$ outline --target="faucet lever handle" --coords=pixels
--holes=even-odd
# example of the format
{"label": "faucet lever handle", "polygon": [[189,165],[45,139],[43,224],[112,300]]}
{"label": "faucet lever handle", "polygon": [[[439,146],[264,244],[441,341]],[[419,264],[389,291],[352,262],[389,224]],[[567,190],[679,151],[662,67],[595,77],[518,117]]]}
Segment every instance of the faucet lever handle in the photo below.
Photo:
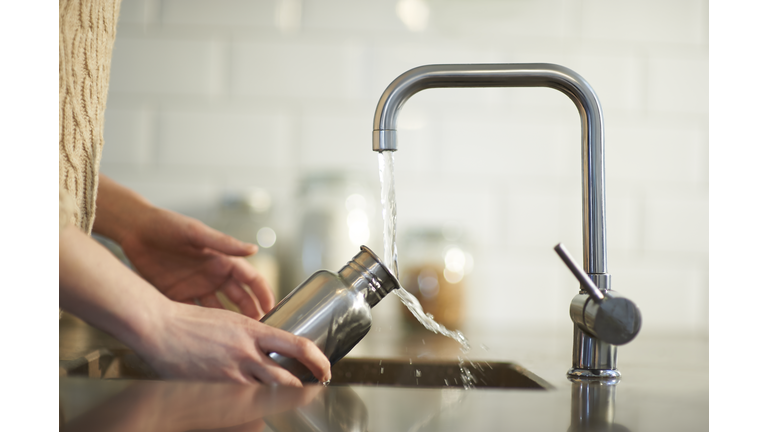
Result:
{"label": "faucet lever handle", "polygon": [[581,284],[582,288],[588,292],[589,299],[582,294],[577,295],[571,302],[571,317],[574,323],[585,332],[613,345],[623,345],[634,339],[641,327],[642,319],[639,308],[630,300],[613,291],[601,292],[589,277],[575,262],[563,245],[559,243],[554,249],[558,254]]}
{"label": "faucet lever handle", "polygon": [[604,300],[605,296],[597,287],[584,270],[579,267],[578,266],[562,243],[559,243],[553,248],[580,283],[583,289],[585,289],[593,300],[599,304]]}

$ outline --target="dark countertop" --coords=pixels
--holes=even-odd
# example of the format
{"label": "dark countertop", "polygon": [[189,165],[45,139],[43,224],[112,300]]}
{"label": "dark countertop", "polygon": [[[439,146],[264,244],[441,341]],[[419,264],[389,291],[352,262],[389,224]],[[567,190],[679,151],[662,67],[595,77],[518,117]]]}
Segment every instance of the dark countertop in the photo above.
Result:
{"label": "dark countertop", "polygon": [[[80,378],[66,375],[76,375],[109,378],[144,374],[139,359],[133,366],[116,365],[114,353],[131,354],[124,346],[109,336],[73,318],[65,316],[60,322],[60,416],[64,430],[176,430],[232,428],[236,430],[269,430],[356,430],[387,431],[396,430],[453,431],[506,429],[536,431],[612,430],[617,431],[701,431],[709,428],[708,339],[703,337],[648,335],[641,334],[635,341],[619,349],[619,367],[624,377],[616,384],[572,383],[565,378],[570,352],[568,333],[544,335],[521,335],[467,329],[467,336],[483,345],[482,354],[469,356],[491,360],[515,360],[552,385],[550,390],[431,389],[373,386],[328,386],[308,385],[304,389],[212,383]],[[376,327],[352,353],[350,357],[451,358],[458,352],[451,342],[431,334],[394,332]]]}

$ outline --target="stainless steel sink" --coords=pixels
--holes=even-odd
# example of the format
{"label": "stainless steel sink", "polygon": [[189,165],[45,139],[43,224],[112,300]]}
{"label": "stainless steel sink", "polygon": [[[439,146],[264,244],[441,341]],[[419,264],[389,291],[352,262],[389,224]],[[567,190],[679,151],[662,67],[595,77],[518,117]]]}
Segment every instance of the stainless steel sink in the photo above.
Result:
{"label": "stainless steel sink", "polygon": [[[389,359],[344,358],[333,366],[331,385],[356,385],[387,386],[417,388],[463,388],[470,386],[476,388],[517,389],[547,389],[552,387],[541,378],[514,363],[478,361],[465,361],[461,367],[457,361],[438,360],[427,362],[412,362],[408,360]],[[141,359],[128,350],[119,350],[113,351],[102,349],[80,359],[69,361],[60,361],[61,375],[76,377],[86,377],[108,379],[160,379]]]}
{"label": "stainless steel sink", "polygon": [[[149,366],[127,347],[108,335],[65,313],[60,322],[59,340],[60,346],[59,375],[63,376],[114,379],[155,380],[160,379]],[[333,366],[331,385],[387,386],[405,388],[465,388],[458,360],[423,359],[348,358],[342,359]],[[549,389],[554,388],[536,375],[514,363],[473,360],[465,360],[463,366],[468,373],[470,383],[476,388],[503,389]],[[444,358],[446,353],[434,345]],[[429,340],[430,334],[422,336]]]}
{"label": "stainless steel sink", "polygon": [[456,361],[439,360],[427,362],[413,362],[409,360],[358,358],[346,358],[341,360],[332,367],[332,376],[331,385],[363,385],[420,388],[466,388],[464,387],[506,389],[514,388],[525,389],[544,389],[553,388],[547,382],[516,364],[503,362],[471,361],[467,360],[461,365]]}

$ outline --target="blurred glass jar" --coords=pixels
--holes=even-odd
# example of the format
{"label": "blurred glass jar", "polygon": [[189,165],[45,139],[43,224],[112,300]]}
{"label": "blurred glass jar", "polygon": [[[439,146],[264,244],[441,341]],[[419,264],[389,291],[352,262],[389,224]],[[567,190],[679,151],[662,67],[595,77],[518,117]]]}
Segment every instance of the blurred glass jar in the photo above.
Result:
{"label": "blurred glass jar", "polygon": [[[466,245],[461,239],[461,229],[455,225],[447,225],[441,228],[431,227],[412,229],[404,232],[399,261],[401,272],[401,282],[405,288],[419,300],[425,312],[431,314],[437,322],[449,328],[460,328],[464,322],[466,313],[465,298],[465,290],[466,277],[472,271],[473,260]],[[402,310],[407,322],[417,324],[416,320],[403,305]]]}
{"label": "blurred glass jar", "polygon": [[[277,299],[279,283],[279,264],[275,253],[277,237],[271,217],[272,203],[272,197],[265,189],[253,187],[242,191],[224,193],[214,217],[210,224],[214,228],[239,240],[259,245],[259,252],[245,259],[266,279]],[[236,310],[238,309],[221,294],[217,292],[217,296],[227,309]]]}
{"label": "blurred glass jar", "polygon": [[309,174],[302,179],[299,194],[300,223],[296,259],[299,261],[297,271],[293,271],[295,279],[291,285],[295,287],[319,269],[337,270],[347,263],[350,257],[357,253],[361,245],[366,245],[376,252],[381,242],[381,228],[374,216],[376,209],[376,203],[369,184],[349,173],[334,171]]}

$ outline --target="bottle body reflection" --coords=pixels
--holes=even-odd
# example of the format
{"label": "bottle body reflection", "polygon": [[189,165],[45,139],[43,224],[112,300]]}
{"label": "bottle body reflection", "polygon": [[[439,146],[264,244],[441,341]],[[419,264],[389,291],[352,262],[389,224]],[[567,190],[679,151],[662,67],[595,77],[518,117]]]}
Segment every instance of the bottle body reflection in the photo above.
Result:
{"label": "bottle body reflection", "polygon": [[265,422],[275,432],[323,432],[336,431],[340,432],[367,431],[368,421],[368,411],[363,401],[351,388],[342,386],[330,386],[325,388],[309,403],[295,409],[266,417]]}

